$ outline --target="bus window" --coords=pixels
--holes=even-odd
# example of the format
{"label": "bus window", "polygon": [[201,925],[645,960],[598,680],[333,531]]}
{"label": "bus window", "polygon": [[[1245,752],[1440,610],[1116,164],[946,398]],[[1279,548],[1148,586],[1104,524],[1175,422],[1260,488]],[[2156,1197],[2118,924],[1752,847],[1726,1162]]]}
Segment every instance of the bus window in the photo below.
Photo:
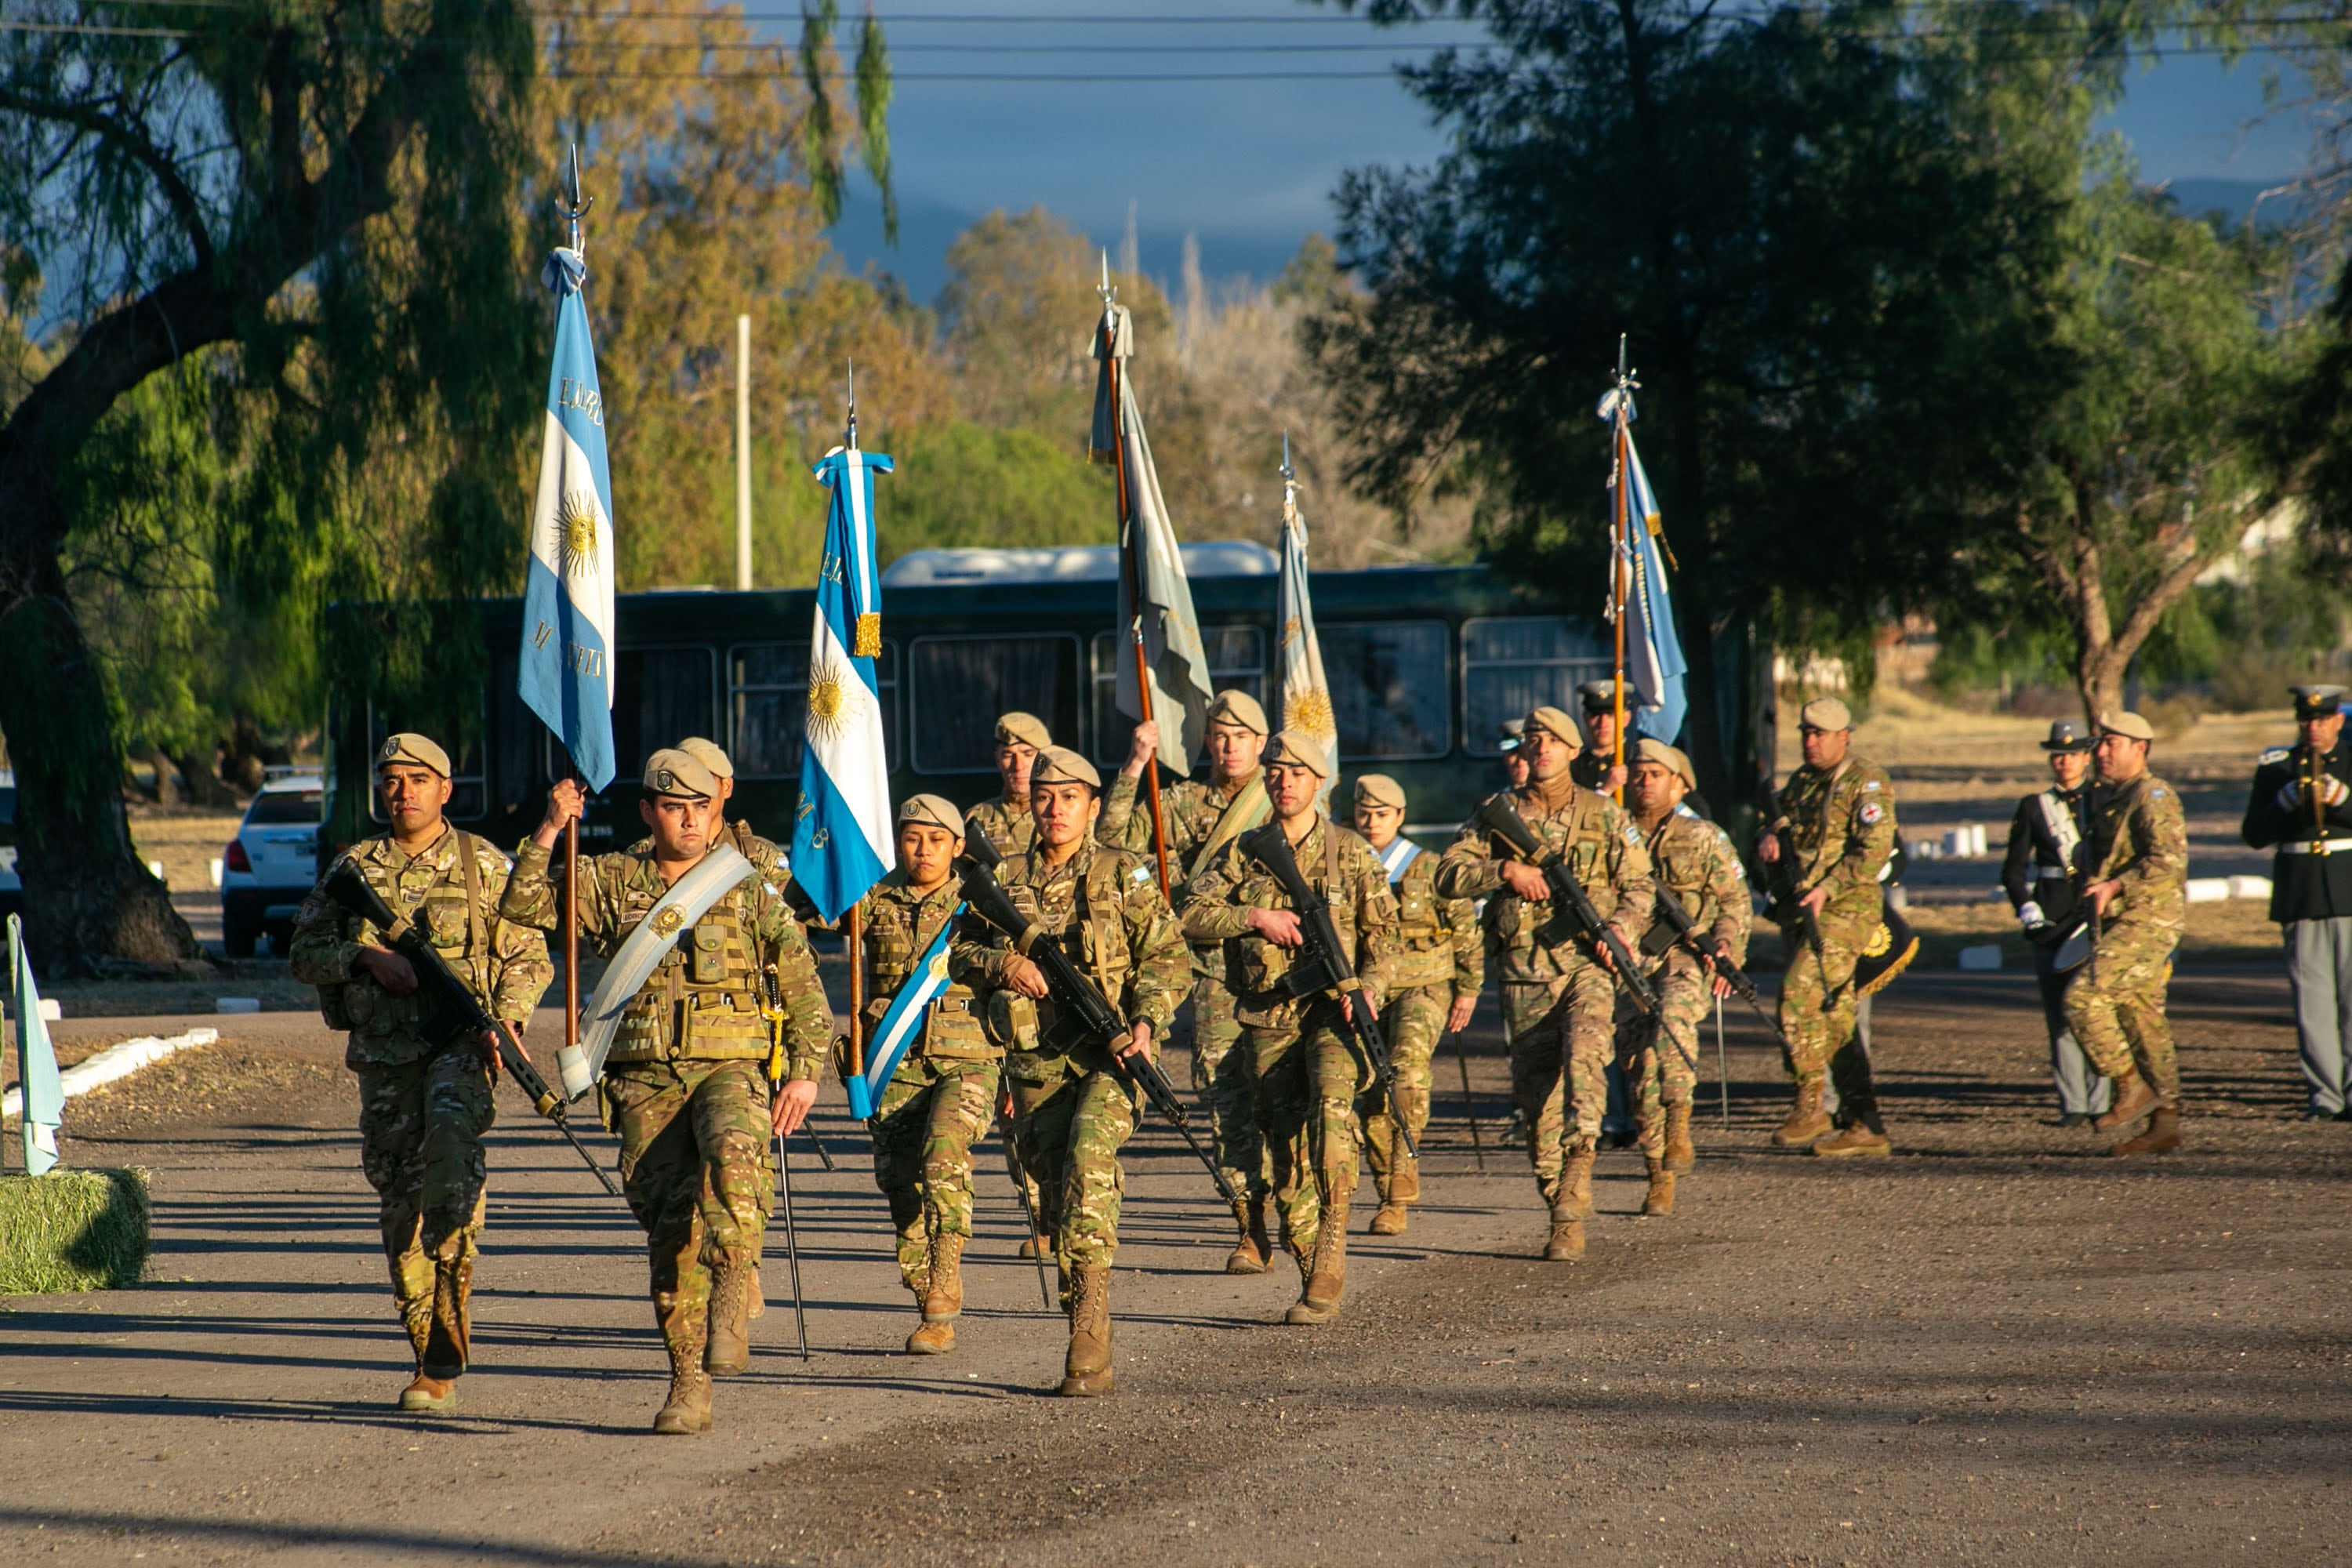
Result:
{"label": "bus window", "polygon": [[994,721],[1000,713],[1015,709],[1031,712],[1043,721],[1061,743],[1077,743],[1081,691],[1078,638],[1072,634],[992,637],[962,637],[917,638],[910,648],[912,687],[910,718],[914,771],[922,774],[994,773]]}
{"label": "bus window", "polygon": [[550,751],[562,754],[561,741],[552,741],[545,724],[522,700],[518,689],[518,654],[510,651],[494,655],[490,691],[492,765],[490,778],[497,812],[508,816],[528,814],[534,821],[543,809],[547,789],[551,780],[549,768]]}
{"label": "bus window", "polygon": [[[798,779],[804,731],[809,642],[799,642],[738,646],[730,654],[730,705],[734,732],[730,753],[739,778]],[[897,766],[898,644],[885,639],[876,661],[877,684],[882,710],[887,766]]]}
{"label": "bus window", "polygon": [[706,647],[622,649],[614,661],[615,684],[613,717],[616,787],[625,789],[642,778],[646,757],[653,751],[674,746],[680,740],[696,735],[716,738],[713,650]]}
{"label": "bus window", "polygon": [[1464,679],[1464,750],[1478,756],[1499,756],[1500,725],[1545,704],[1576,712],[1575,688],[1583,681],[1611,674],[1612,651],[1583,626],[1560,616],[1465,619],[1460,629]]}
{"label": "bus window", "polygon": [[[1095,759],[1101,763],[1124,763],[1134,722],[1118,711],[1116,701],[1117,677],[1124,660],[1131,668],[1133,655],[1130,636],[1117,632],[1099,632],[1094,635],[1092,668]],[[1258,626],[1245,624],[1202,627],[1213,690],[1237,689],[1265,703],[1265,632]]]}
{"label": "bus window", "polygon": [[1318,632],[1331,691],[1341,761],[1444,758],[1451,749],[1449,656],[1450,629],[1443,621],[1324,625]]}

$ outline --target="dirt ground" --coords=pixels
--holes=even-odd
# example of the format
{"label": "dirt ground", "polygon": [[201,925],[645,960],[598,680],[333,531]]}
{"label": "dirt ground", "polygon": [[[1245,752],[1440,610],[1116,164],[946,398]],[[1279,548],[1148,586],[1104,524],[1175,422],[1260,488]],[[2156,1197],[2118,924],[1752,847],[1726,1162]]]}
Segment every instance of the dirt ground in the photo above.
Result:
{"label": "dirt ground", "polygon": [[1520,1162],[1495,1144],[1507,1112],[1500,1042],[1483,1016],[1471,1045],[1488,1173],[1479,1175],[1450,1068],[1430,1141],[1428,1198],[1403,1238],[1357,1237],[1344,1318],[1318,1331],[1278,1326],[1297,1275],[1223,1276],[1226,1229],[1204,1177],[1155,1122],[1135,1142],[1114,1297],[1120,1391],[1108,1401],[1055,1401],[1062,1325],[1041,1310],[997,1152],[986,1146],[962,1342],[953,1356],[916,1361],[861,1134],[830,1096],[821,1123],[842,1172],[793,1159],[813,1359],[796,1356],[779,1245],[751,1373],[721,1385],[713,1436],[662,1442],[644,1431],[664,1385],[637,1231],[562,1147],[510,1101],[492,1145],[493,1198],[478,1299],[477,1362],[454,1419],[404,1418],[389,1406],[405,1374],[332,1038],[294,1014],[229,1020],[197,1090],[132,1083],[76,1103],[68,1159],[152,1170],[158,1240],[151,1286],[105,1296],[15,1299],[0,1323],[0,1552],[10,1562],[698,1563],[2168,1563],[2341,1562],[2335,1514],[2352,1412],[2347,1318],[2348,1126],[2301,1122],[2283,979],[2265,967],[2189,968],[2173,991],[2191,1104],[2188,1149],[2155,1163],[2116,1163],[2053,1121],[2029,976],[1911,974],[1881,998],[1876,1026],[1895,1159],[1840,1165],[1767,1148],[1786,1093],[1759,1029],[1730,1019],[1730,1131],[1707,1088],[1698,1168],[1673,1220],[1640,1220],[1636,1156],[1604,1154],[1588,1260],[1570,1267],[1535,1259],[1544,1223]]}

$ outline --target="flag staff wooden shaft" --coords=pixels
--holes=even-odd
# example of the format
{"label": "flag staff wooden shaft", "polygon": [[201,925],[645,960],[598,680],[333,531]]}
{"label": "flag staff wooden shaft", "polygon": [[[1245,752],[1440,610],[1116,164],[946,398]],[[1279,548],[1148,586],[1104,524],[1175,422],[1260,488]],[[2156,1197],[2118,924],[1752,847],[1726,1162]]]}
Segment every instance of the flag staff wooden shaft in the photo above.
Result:
{"label": "flag staff wooden shaft", "polygon": [[[1616,452],[1617,465],[1614,525],[1612,529],[1612,577],[1614,649],[1612,768],[1623,766],[1626,705],[1625,703],[1626,601],[1625,563],[1628,498],[1624,412],[1621,406],[1616,418]],[[1612,797],[1622,805],[1622,784],[1612,792]]]}
{"label": "flag staff wooden shaft", "polygon": [[[579,953],[578,879],[579,820],[576,816],[566,821],[564,837],[563,926],[563,972],[565,1004],[564,1046],[568,1053],[576,1051],[579,1044]],[[584,257],[582,220],[594,200],[582,193],[577,144],[570,148],[569,191],[555,197],[559,212],[568,225],[572,250]],[[572,770],[574,780],[586,786],[575,763]]]}
{"label": "flag staff wooden shaft", "polygon": [[[1151,723],[1154,719],[1143,630],[1139,570],[1133,546],[1134,526],[1125,459],[1122,382],[1114,338],[1109,290],[1105,285],[1105,316],[1099,329],[1108,374],[1113,437],[1113,457],[1121,555],[1133,617],[1129,626],[1141,721]],[[1164,898],[1171,896],[1157,752],[1145,767],[1144,779],[1151,824],[1158,880]]]}
{"label": "flag staff wooden shaft", "polygon": [[[864,1075],[864,983],[861,932],[862,895],[844,913],[843,926],[845,954],[848,963],[849,1020],[847,1035],[851,1075]],[[849,363],[848,404],[844,446],[852,452],[858,449],[855,396],[854,361]],[[847,475],[848,482],[862,482],[854,469]],[[852,603],[853,617],[857,605]]]}

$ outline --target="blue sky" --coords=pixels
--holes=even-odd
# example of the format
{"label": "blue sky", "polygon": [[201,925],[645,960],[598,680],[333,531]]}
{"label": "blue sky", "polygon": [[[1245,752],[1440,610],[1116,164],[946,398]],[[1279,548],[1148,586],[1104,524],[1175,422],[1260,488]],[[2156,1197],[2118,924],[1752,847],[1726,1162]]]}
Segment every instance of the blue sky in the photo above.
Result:
{"label": "blue sky", "polygon": [[[1460,24],[1381,30],[1329,6],[1261,0],[886,0],[880,5],[900,83],[890,121],[903,233],[896,252],[882,247],[875,193],[857,181],[835,239],[853,268],[872,260],[898,275],[918,299],[932,299],[943,277],[943,249],[958,230],[992,208],[1046,205],[1102,243],[1117,247],[1134,204],[1143,268],[1172,280],[1185,233],[1198,234],[1206,274],[1270,276],[1310,231],[1333,228],[1330,194],[1345,169],[1368,163],[1427,162],[1439,140],[1389,68],[1443,42],[1478,36]],[[2243,131],[2262,109],[2262,64],[2184,56],[2137,73],[2112,124],[2136,146],[2147,179],[2176,181],[2195,205],[2239,205],[2252,187],[2290,175],[2300,166],[2307,137],[2291,118]],[[1213,75],[1225,79],[1141,82],[1088,79],[1135,73]],[[1078,78],[1054,81],[924,79],[986,74]]]}

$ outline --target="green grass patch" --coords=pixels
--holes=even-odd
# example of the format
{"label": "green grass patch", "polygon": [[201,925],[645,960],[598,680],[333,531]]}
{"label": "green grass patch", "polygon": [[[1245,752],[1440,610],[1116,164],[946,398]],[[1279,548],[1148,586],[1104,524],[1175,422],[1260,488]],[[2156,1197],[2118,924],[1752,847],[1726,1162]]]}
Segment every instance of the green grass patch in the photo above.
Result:
{"label": "green grass patch", "polygon": [[131,1287],[139,1283],[149,1254],[151,1210],[147,1172],[135,1167],[106,1170],[56,1170],[40,1176],[0,1176],[0,1294],[44,1294]]}

